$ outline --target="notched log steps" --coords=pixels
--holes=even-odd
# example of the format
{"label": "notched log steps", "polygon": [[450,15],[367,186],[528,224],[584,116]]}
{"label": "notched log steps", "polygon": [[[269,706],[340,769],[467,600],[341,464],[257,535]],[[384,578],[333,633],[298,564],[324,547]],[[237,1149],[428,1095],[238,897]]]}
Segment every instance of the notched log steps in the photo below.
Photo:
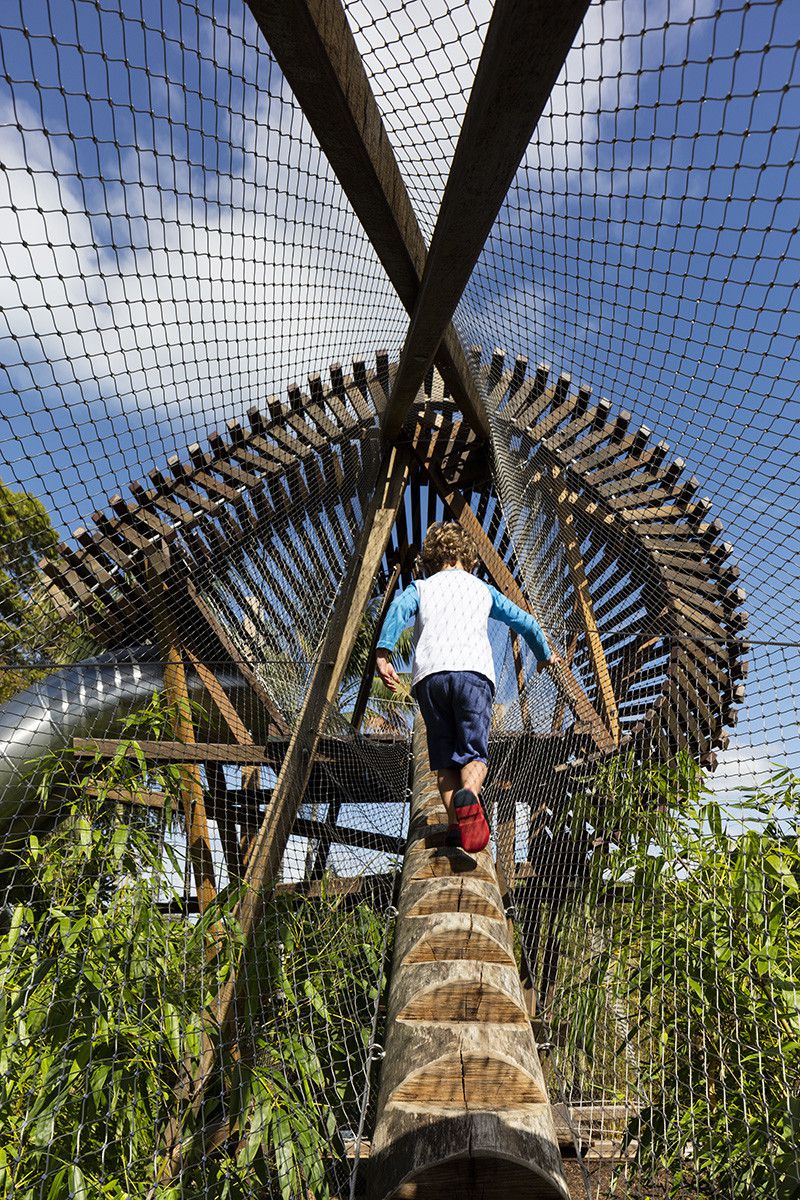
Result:
{"label": "notched log steps", "polygon": [[475,856],[444,846],[445,816],[427,760],[424,732],[418,719],[414,734],[414,783],[409,832],[402,879],[388,1007],[388,1027],[378,1103],[378,1118],[370,1158],[370,1193],[373,1200],[433,1200],[453,1194],[510,1200],[534,1197],[546,1200],[569,1196],[561,1171],[561,1158],[542,1071],[522,994],[509,930],[489,848]]}

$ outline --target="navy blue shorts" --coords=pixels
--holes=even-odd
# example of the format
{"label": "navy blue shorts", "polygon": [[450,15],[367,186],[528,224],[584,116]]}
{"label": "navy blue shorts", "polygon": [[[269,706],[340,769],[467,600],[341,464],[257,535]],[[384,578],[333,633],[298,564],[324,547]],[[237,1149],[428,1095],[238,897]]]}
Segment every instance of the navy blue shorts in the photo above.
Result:
{"label": "navy blue shorts", "polygon": [[432,770],[456,769],[474,760],[486,762],[488,757],[488,738],[491,720],[494,689],[489,680],[481,674],[469,671],[447,671],[432,674],[423,678],[414,688],[414,695],[419,704],[426,728],[430,766]]}

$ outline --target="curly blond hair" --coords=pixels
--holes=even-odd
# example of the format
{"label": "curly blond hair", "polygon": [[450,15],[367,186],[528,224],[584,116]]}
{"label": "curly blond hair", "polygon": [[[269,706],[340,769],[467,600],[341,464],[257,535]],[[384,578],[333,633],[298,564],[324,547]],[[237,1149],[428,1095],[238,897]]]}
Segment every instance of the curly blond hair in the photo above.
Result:
{"label": "curly blond hair", "polygon": [[420,556],[421,565],[426,575],[432,575],[449,566],[455,566],[458,561],[467,571],[472,571],[479,560],[474,541],[454,522],[437,522],[430,526],[424,541]]}

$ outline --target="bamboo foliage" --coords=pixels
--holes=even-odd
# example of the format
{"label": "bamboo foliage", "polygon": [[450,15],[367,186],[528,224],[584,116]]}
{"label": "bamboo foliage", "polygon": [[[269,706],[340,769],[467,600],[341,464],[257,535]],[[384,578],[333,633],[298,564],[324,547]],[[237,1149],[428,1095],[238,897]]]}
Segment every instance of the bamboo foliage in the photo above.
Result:
{"label": "bamboo foliage", "polygon": [[[653,771],[621,759],[605,773],[604,809],[614,817],[615,840],[594,855],[581,932],[571,929],[572,948],[561,964],[562,984],[550,1019],[567,1036],[562,1048],[564,1063],[586,1063],[587,1077],[602,1074],[608,1083],[608,1101],[623,1101],[635,1090],[639,1109],[626,1130],[624,1144],[631,1156],[619,1175],[659,1183],[669,1197],[774,1197],[791,1200],[800,1195],[796,1148],[800,1134],[800,904],[800,778],[784,767],[744,797],[747,822],[706,792],[700,771],[687,759],[674,768],[673,791],[665,787],[664,767]],[[662,794],[661,812],[642,813],[642,788],[648,785]],[[597,898],[612,887],[616,898],[605,910],[597,906]],[[593,931],[587,952],[586,927]]]}
{"label": "bamboo foliage", "polygon": [[[356,1121],[386,934],[376,915],[363,903],[347,910],[338,898],[277,897],[268,908],[254,944],[245,952],[234,920],[235,892],[222,893],[195,924],[169,919],[164,901],[180,901],[181,866],[172,844],[173,813],[180,813],[177,769],[147,767],[132,733],[171,736],[171,715],[158,697],[129,723],[116,759],[75,769],[70,753],[45,765],[41,790],[69,785],[63,820],[49,838],[32,839],[16,870],[25,887],[0,936],[0,1194],[40,1200],[145,1197],[152,1186],[156,1148],[183,1065],[199,1059],[207,1000],[234,967],[246,977],[239,1056],[222,1055],[217,1080],[194,1126],[185,1127],[187,1172],[163,1198],[191,1193],[234,1200],[276,1183],[283,1200],[302,1193],[324,1198],[338,1190],[345,1150],[336,1130]],[[162,810],[115,805],[108,793],[160,788],[166,800]],[[194,1154],[197,1138],[217,1155]]]}

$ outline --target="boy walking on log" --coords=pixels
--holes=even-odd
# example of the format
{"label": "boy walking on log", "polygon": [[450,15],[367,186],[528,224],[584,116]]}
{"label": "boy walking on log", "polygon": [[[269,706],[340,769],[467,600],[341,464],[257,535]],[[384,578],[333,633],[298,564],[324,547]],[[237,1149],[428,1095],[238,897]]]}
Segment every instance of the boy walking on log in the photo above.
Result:
{"label": "boy walking on log", "polygon": [[376,671],[389,690],[395,691],[399,680],[390,658],[402,630],[415,622],[412,691],[419,705],[426,728],[430,766],[437,774],[438,786],[449,820],[446,844],[474,853],[488,845],[489,829],[479,797],[487,770],[488,740],[495,684],[493,658],[488,635],[488,619],[498,619],[524,638],[537,658],[537,672],[554,657],[543,632],[532,616],[472,574],[478,560],[474,544],[457,523],[449,522],[431,525],[422,547],[421,560],[425,578],[409,585],[391,604],[378,641]]}

